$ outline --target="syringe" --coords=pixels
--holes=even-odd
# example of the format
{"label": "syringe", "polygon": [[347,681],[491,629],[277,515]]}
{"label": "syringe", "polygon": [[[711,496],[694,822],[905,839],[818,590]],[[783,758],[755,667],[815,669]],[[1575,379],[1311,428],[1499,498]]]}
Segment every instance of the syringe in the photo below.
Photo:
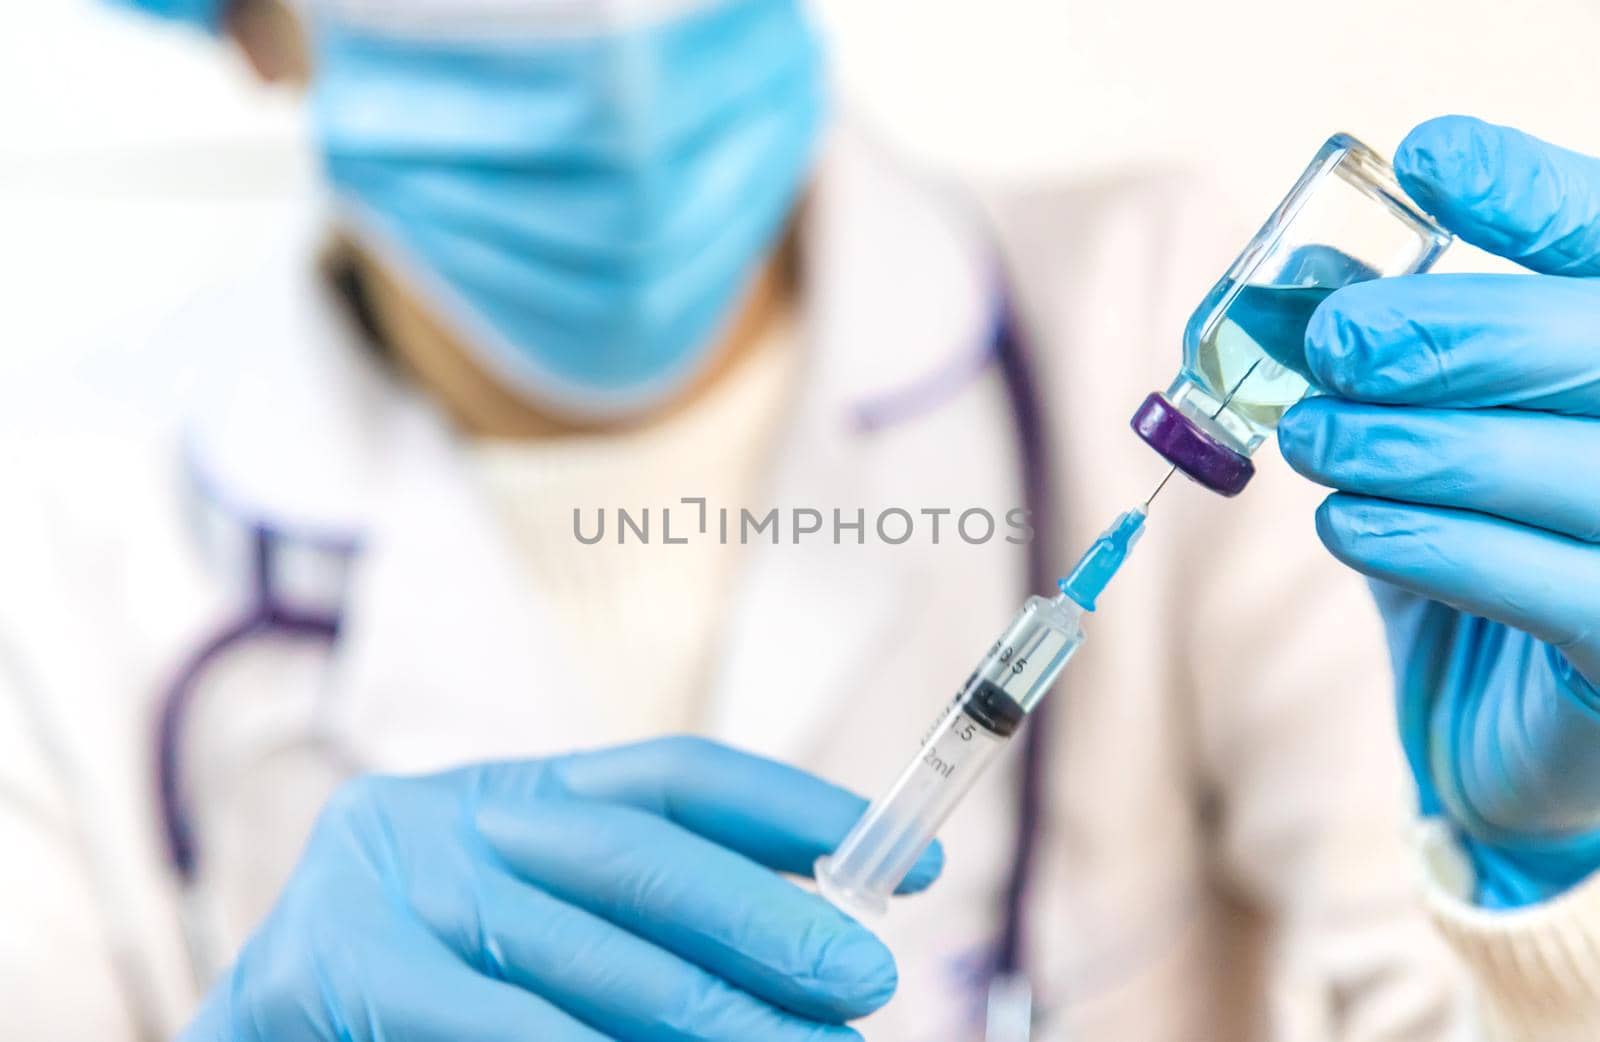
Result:
{"label": "syringe", "polygon": [[1142,533],[1149,501],[1122,515],[1091,546],[1060,585],[1057,598],[1031,597],[981,662],[888,792],[873,803],[834,853],[819,859],[814,870],[822,893],[838,907],[860,918],[879,914],[952,811],[1041,700],[1084,639],[1082,615],[1095,610],[1096,602]]}

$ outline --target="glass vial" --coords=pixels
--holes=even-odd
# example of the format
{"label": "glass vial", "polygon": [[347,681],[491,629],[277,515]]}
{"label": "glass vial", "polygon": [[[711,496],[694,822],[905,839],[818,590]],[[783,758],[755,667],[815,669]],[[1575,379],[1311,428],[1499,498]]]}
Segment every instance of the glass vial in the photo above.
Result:
{"label": "glass vial", "polygon": [[1183,335],[1183,366],[1165,394],[1151,394],[1133,418],[1134,429],[1163,456],[1202,485],[1227,496],[1240,492],[1255,470],[1248,458],[1275,429],[1284,412],[1309,392],[1304,351],[1304,333],[1315,308],[1338,287],[1375,278],[1427,271],[1452,241],[1451,236],[1402,192],[1387,161],[1348,134],[1330,137],[1271,216],[1192,314]]}

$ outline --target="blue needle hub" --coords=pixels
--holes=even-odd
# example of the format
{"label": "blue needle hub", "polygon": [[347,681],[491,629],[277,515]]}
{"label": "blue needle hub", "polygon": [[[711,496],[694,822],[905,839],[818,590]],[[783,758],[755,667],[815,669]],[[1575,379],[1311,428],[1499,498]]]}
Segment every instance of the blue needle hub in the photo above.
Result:
{"label": "blue needle hub", "polygon": [[1086,611],[1095,611],[1097,599],[1120,569],[1143,531],[1148,514],[1142,506],[1119,516],[1112,526],[1100,535],[1082,557],[1069,575],[1058,583],[1061,593]]}

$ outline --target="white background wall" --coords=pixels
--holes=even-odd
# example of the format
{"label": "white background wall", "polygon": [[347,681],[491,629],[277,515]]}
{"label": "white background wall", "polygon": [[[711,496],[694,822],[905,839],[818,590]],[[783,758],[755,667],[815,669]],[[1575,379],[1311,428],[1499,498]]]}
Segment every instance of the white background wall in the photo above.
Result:
{"label": "white background wall", "polygon": [[[1600,154],[1600,4],[1590,0],[1349,0],[1343,3],[1224,0],[818,0],[836,44],[836,67],[848,98],[908,148],[934,161],[988,177],[1061,176],[1134,162],[1186,162],[1205,167],[1253,214],[1269,205],[1328,131],[1346,128],[1387,151],[1416,120],[1447,111],[1474,112]],[[0,354],[52,353],[147,325],[206,283],[250,262],[314,181],[292,97],[253,89],[238,62],[207,40],[83,0],[12,0],[0,15],[0,300],[5,312]]]}

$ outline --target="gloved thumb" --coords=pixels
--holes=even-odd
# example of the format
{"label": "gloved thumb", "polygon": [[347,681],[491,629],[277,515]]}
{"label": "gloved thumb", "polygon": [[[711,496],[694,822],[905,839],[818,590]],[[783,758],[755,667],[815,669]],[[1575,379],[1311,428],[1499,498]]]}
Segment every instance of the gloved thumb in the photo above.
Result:
{"label": "gloved thumb", "polygon": [[1525,133],[1465,116],[1445,116],[1428,121],[1413,129],[1395,154],[1395,169],[1402,187],[1423,207],[1464,240],[1540,273],[1573,276],[1600,276],[1600,160],[1554,146]]}

